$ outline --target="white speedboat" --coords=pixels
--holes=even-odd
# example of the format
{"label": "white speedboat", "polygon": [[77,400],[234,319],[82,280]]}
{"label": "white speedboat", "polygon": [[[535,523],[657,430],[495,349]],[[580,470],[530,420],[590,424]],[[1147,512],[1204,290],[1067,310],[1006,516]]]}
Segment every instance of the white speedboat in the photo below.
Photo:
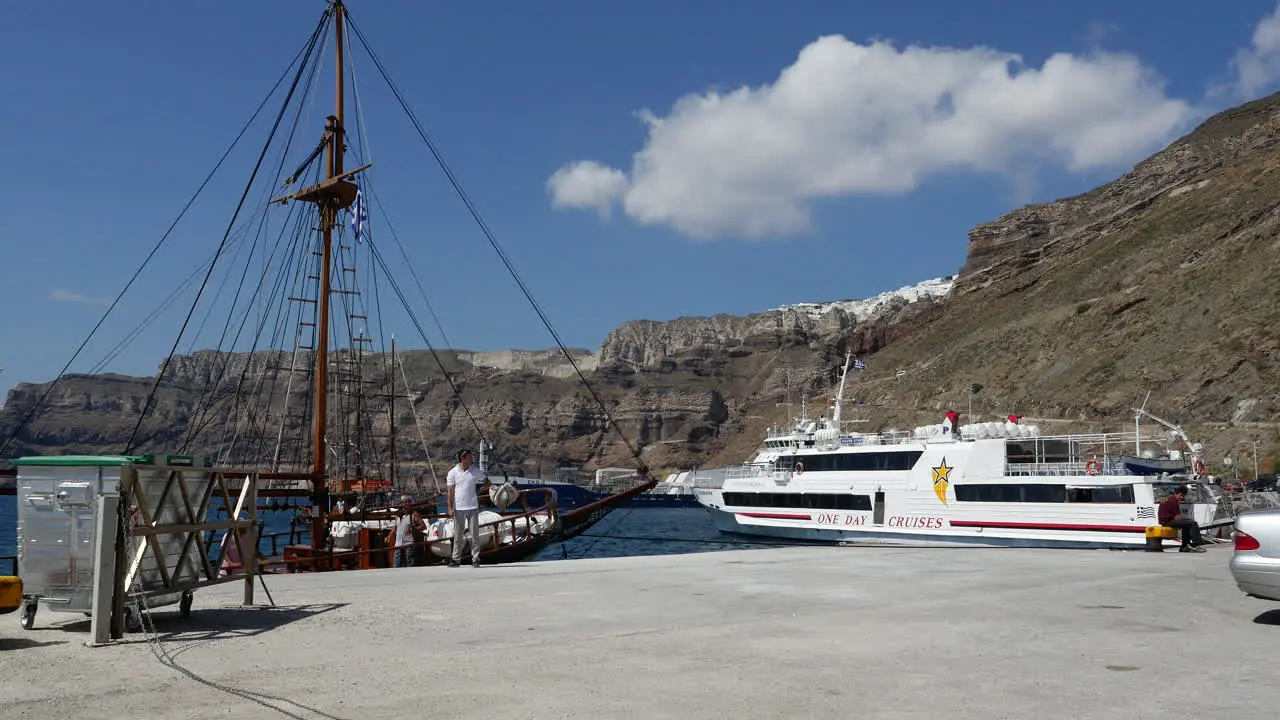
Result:
{"label": "white speedboat", "polygon": [[840,407],[845,383],[843,375],[830,418],[801,422],[785,430],[772,430],[750,463],[724,469],[721,477],[695,477],[694,492],[721,532],[838,543],[1071,547],[1140,547],[1146,543],[1145,528],[1157,525],[1157,505],[1179,484],[1190,488],[1183,509],[1204,525],[1218,522],[1216,490],[1207,482],[1199,444],[1187,443],[1192,454],[1170,447],[1166,434],[1141,439],[1137,427],[1131,432],[1046,436],[1014,415],[1004,421],[959,425],[957,413],[948,413],[945,422],[904,431],[862,433],[841,431]]}

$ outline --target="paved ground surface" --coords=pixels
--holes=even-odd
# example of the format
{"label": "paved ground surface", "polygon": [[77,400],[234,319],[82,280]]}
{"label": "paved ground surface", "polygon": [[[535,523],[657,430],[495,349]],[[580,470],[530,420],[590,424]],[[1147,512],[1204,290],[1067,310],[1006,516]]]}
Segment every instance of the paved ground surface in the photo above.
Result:
{"label": "paved ground surface", "polygon": [[270,578],[277,609],[239,609],[240,585],[200,590],[190,619],[178,619],[175,606],[157,612],[158,642],[133,634],[127,643],[88,649],[88,621],[42,608],[33,631],[21,631],[14,615],[0,617],[0,711],[4,718],[455,718],[1149,718],[1162,717],[1276,718],[1280,700],[1280,604],[1247,598],[1237,591],[1226,568],[1230,548],[1218,547],[1205,554],[985,549],[794,548],[469,568],[419,568]]}

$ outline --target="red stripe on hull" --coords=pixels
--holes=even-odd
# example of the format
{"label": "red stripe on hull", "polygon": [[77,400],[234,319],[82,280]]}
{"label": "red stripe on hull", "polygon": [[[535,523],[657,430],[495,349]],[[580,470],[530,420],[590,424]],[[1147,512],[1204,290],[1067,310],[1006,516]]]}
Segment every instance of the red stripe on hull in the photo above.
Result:
{"label": "red stripe on hull", "polygon": [[764,513],[736,512],[735,514],[749,517],[775,519],[788,519],[811,520],[811,515],[807,514]]}
{"label": "red stripe on hull", "polygon": [[953,521],[949,524],[954,527],[975,527],[1036,530],[1066,530],[1104,532],[1130,532],[1137,533],[1146,531],[1144,526],[1067,524],[1043,523],[992,522],[984,521]]}

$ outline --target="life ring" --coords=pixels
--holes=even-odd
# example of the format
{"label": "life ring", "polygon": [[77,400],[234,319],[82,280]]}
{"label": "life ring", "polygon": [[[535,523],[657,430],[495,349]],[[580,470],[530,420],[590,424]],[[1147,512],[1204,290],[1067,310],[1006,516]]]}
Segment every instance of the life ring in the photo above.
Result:
{"label": "life ring", "polygon": [[1085,465],[1086,474],[1092,476],[1099,474],[1102,467],[1100,461],[1094,458],[1087,461]]}
{"label": "life ring", "polygon": [[1201,458],[1194,458],[1192,465],[1192,470],[1195,475],[1206,475],[1206,466]]}

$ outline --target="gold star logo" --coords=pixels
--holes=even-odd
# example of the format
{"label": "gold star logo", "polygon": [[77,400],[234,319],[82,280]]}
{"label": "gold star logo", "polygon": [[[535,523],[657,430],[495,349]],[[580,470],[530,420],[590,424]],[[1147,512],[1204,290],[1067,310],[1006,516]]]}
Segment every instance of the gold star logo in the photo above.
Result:
{"label": "gold star logo", "polygon": [[931,468],[932,472],[932,480],[935,493],[941,502],[945,505],[947,504],[946,495],[949,484],[949,474],[953,468],[945,465],[945,456],[938,467]]}

